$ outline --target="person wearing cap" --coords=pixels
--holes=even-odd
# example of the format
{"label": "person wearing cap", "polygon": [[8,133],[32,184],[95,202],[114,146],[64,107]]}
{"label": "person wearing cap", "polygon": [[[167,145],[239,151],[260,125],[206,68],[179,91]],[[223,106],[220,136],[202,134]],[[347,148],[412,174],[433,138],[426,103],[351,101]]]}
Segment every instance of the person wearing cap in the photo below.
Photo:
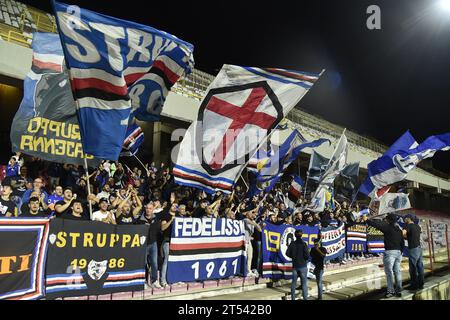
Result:
{"label": "person wearing cap", "polygon": [[386,216],[385,221],[375,220],[369,220],[366,214],[363,217],[363,221],[382,232],[384,236],[384,244],[385,250],[383,258],[384,270],[386,275],[387,285],[387,289],[386,298],[389,298],[393,296],[401,297],[402,285],[402,276],[400,266],[401,266],[402,254],[405,245],[402,232],[396,223],[397,221],[397,215],[391,213]]}
{"label": "person wearing cap", "polygon": [[414,290],[423,289],[424,279],[424,270],[422,253],[422,249],[420,245],[421,227],[415,222],[419,220],[412,214],[407,214],[404,218],[406,225],[403,230],[403,234],[404,238],[408,240],[408,247],[409,269],[411,284],[410,290]]}
{"label": "person wearing cap", "polygon": [[110,224],[116,224],[115,216],[109,211],[108,210],[109,203],[107,198],[101,198],[99,201],[99,210],[92,213],[92,220],[95,221],[99,221]]}
{"label": "person wearing cap", "polygon": [[310,253],[311,257],[311,261],[312,263],[315,267],[313,272],[314,276],[315,274],[318,291],[318,300],[322,300],[323,286],[323,281],[322,283],[324,268],[324,260],[326,256],[327,252],[326,248],[320,246],[320,240],[321,239],[318,238],[314,239],[314,248],[312,248]]}
{"label": "person wearing cap", "polygon": [[0,199],[0,217],[17,217],[18,211],[18,209],[16,205],[11,199],[12,192],[13,192],[10,179],[9,178],[5,178],[2,183],[2,191]]}
{"label": "person wearing cap", "polygon": [[6,170],[6,177],[12,177],[19,176],[20,168],[18,158],[17,156],[12,156],[9,161]]}
{"label": "person wearing cap", "polygon": [[307,265],[309,258],[309,252],[307,244],[302,240],[303,233],[301,229],[295,230],[295,241],[291,242],[286,251],[286,256],[291,257],[293,266],[292,272],[291,293],[291,299],[296,301],[296,297],[295,293],[298,276],[300,276],[301,280],[302,294],[303,300],[308,300],[308,291],[307,274],[308,272]]}

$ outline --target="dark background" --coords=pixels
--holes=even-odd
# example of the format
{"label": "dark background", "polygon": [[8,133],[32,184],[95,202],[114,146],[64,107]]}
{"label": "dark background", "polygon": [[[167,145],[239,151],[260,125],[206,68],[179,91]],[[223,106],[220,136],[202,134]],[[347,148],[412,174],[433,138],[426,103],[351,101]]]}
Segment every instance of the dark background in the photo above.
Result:
{"label": "dark background", "polygon": [[[300,103],[301,108],[364,135],[368,135],[390,146],[408,128],[419,143],[431,135],[449,132],[450,97],[450,13],[438,8],[438,0],[405,0],[275,1],[266,2],[256,1],[143,1],[131,0],[114,2],[110,1],[67,0],[65,2],[98,12],[148,25],[171,33],[195,46],[196,68],[215,75],[224,63],[260,67],[274,67],[313,72],[326,71],[320,80]],[[381,10],[381,30],[369,30],[366,26],[367,6],[377,4]],[[434,168],[450,173],[450,152],[438,152],[433,159]],[[29,0],[24,2],[47,11],[51,10],[50,1]]]}

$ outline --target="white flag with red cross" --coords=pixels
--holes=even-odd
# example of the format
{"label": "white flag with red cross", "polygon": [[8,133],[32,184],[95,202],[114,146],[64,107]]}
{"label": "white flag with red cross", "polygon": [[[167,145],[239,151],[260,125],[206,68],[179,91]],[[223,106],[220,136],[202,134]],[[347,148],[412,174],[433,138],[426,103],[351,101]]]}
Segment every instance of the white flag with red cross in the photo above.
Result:
{"label": "white flag with red cross", "polygon": [[316,74],[278,69],[267,69],[224,65],[219,73],[210,86],[207,94],[201,103],[197,119],[190,126],[180,146],[175,167],[173,171],[176,183],[201,189],[209,193],[220,191],[229,193],[249,160],[255,153],[277,125],[308,91],[318,79],[321,74]]}

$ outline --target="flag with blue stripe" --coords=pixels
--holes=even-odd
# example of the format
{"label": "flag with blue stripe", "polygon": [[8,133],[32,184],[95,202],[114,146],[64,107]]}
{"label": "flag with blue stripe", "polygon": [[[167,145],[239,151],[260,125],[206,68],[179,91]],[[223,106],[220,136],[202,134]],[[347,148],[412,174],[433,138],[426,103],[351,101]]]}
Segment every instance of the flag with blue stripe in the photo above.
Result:
{"label": "flag with blue stripe", "polygon": [[[310,142],[306,142],[298,137],[298,131],[294,130],[279,147],[275,153],[267,161],[263,168],[255,174],[256,178],[255,183],[260,186],[256,189],[264,190],[266,192],[270,192],[283,175],[288,166],[295,160],[297,159],[303,149],[308,148],[315,148],[326,142],[331,142],[327,139],[318,139]],[[270,148],[275,150],[275,147]]]}
{"label": "flag with blue stripe", "polygon": [[146,121],[157,121],[168,92],[180,77],[190,72],[193,66],[192,45],[169,34],[150,27],[100,14],[81,8],[53,1],[56,19],[69,73],[73,95],[76,101],[81,135],[85,152],[102,159],[117,160],[121,151],[130,117]]}
{"label": "flag with blue stripe", "polygon": [[360,188],[361,192],[373,198],[376,191],[384,187],[400,181],[404,180],[409,172],[415,168],[420,161],[434,156],[435,152],[440,151],[445,151],[450,150],[450,133],[431,136],[419,145],[408,131],[398,139],[384,155],[368,164],[368,175],[364,182]]}
{"label": "flag with blue stripe", "polygon": [[136,154],[139,148],[143,142],[144,140],[144,133],[142,129],[137,123],[134,123],[129,126],[128,125],[125,141],[124,139],[123,148],[121,154],[121,156],[132,156]]}

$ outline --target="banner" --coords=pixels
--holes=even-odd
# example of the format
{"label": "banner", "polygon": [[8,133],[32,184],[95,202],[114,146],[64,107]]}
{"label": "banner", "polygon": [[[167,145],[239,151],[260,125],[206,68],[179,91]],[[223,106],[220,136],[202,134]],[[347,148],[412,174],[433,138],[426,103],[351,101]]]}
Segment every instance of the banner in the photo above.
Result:
{"label": "banner", "polygon": [[48,228],[48,219],[15,219],[8,218],[4,219],[0,219],[0,251],[0,299],[23,300],[40,299],[44,294],[44,270],[47,250]]}
{"label": "banner", "polygon": [[[48,33],[34,33],[32,45],[33,53],[32,66],[24,81],[24,96],[19,108],[13,120],[10,135],[13,152],[22,152],[31,156],[38,157],[48,161],[81,165],[85,162],[75,104],[70,87],[68,75],[63,71],[63,54],[58,34]],[[88,164],[94,167],[98,165],[100,161],[87,154]]]}
{"label": "banner", "polygon": [[220,279],[238,275],[245,276],[246,268],[245,236],[244,229],[244,222],[239,220],[208,218],[175,218],[172,229],[172,237],[170,242],[169,253],[167,277],[168,283],[187,282],[201,281],[215,279]]}
{"label": "banner", "polygon": [[319,228],[317,227],[284,225],[275,225],[268,223],[264,226],[262,235],[263,255],[263,277],[275,279],[291,279],[292,273],[292,259],[286,256],[286,251],[291,242],[295,240],[295,230],[301,229],[303,233],[302,239],[308,244],[308,248],[312,248],[314,245],[314,239],[319,238]]}
{"label": "banner", "polygon": [[363,224],[355,224],[347,227],[346,234],[346,253],[365,253],[367,250],[367,225]]}
{"label": "banner", "polygon": [[383,233],[379,230],[373,227],[369,226],[367,226],[367,252],[370,253],[381,253],[385,251],[384,246],[384,237]]}
{"label": "banner", "polygon": [[322,245],[327,251],[327,256],[325,257],[325,261],[333,260],[344,255],[346,248],[345,227],[343,223],[340,227],[329,227],[321,229],[321,237]]}
{"label": "banner", "polygon": [[145,282],[146,246],[148,231],[148,225],[112,225],[101,222],[91,221],[78,221],[59,219],[55,219],[50,224],[49,247],[46,271],[46,298],[51,299],[59,297],[98,295],[115,292],[136,291],[143,291]]}

